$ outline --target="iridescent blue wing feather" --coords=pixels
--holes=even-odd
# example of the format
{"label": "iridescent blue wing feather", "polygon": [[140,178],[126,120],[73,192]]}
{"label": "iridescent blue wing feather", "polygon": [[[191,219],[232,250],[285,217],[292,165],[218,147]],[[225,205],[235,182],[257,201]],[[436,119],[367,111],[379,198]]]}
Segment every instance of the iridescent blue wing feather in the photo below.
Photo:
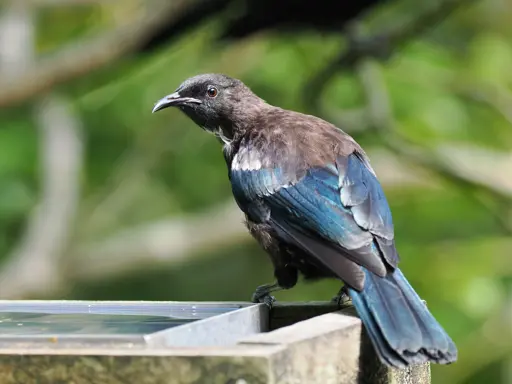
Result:
{"label": "iridescent blue wing feather", "polygon": [[[339,258],[346,258],[360,266],[364,266],[377,275],[382,276],[386,275],[386,267],[379,248],[381,243],[393,242],[393,229],[389,209],[380,185],[371,170],[356,154],[352,154],[345,160],[341,159],[335,163],[309,169],[300,174],[286,172],[279,168],[251,170],[232,169],[231,180],[235,196],[245,211],[250,211],[254,201],[263,202],[269,209],[270,217],[256,219],[267,220],[283,232],[303,249],[311,253],[311,248],[322,248],[323,252],[313,255],[326,265],[340,264]],[[388,262],[395,263],[395,258],[390,257]],[[335,272],[340,276],[339,267]],[[362,280],[356,287],[361,288]],[[351,270],[356,271],[356,265]]]}

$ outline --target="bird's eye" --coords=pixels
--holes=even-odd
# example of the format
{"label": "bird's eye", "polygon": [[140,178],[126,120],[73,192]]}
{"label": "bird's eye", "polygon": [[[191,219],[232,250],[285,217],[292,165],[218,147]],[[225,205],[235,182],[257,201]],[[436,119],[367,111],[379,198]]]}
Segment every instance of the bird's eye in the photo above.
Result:
{"label": "bird's eye", "polygon": [[218,92],[217,88],[216,88],[212,86],[208,87],[207,91],[207,95],[212,98],[217,96]]}

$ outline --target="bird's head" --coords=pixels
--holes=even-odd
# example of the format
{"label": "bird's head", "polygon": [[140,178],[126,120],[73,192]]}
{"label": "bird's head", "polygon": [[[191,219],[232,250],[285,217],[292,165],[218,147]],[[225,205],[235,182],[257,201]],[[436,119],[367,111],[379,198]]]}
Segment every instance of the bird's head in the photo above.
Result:
{"label": "bird's head", "polygon": [[232,139],[234,130],[240,129],[265,102],[252,93],[252,91],[239,80],[220,74],[202,74],[185,80],[175,91],[159,100],[153,108],[153,113],[169,107],[178,107],[199,126],[206,130]]}

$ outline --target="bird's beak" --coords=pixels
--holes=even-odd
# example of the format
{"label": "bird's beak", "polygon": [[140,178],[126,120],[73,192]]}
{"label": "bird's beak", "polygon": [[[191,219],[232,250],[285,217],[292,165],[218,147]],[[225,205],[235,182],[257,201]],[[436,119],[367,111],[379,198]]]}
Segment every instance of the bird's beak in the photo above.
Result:
{"label": "bird's beak", "polygon": [[151,113],[154,113],[158,111],[169,107],[181,105],[190,103],[195,104],[201,104],[201,100],[190,97],[181,97],[177,91],[171,94],[164,97],[157,102],[154,107]]}

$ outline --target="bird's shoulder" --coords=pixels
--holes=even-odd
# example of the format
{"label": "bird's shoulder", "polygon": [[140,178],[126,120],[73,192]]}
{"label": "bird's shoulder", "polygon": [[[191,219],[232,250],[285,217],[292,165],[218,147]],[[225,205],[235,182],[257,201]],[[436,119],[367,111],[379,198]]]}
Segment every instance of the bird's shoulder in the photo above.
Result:
{"label": "bird's shoulder", "polygon": [[364,151],[352,137],[334,125],[318,117],[276,107],[272,107],[258,116],[239,138],[231,150],[231,167],[235,169],[251,170],[280,167],[295,169],[299,172],[312,168],[334,163],[339,156],[346,157],[355,152],[365,157]]}

